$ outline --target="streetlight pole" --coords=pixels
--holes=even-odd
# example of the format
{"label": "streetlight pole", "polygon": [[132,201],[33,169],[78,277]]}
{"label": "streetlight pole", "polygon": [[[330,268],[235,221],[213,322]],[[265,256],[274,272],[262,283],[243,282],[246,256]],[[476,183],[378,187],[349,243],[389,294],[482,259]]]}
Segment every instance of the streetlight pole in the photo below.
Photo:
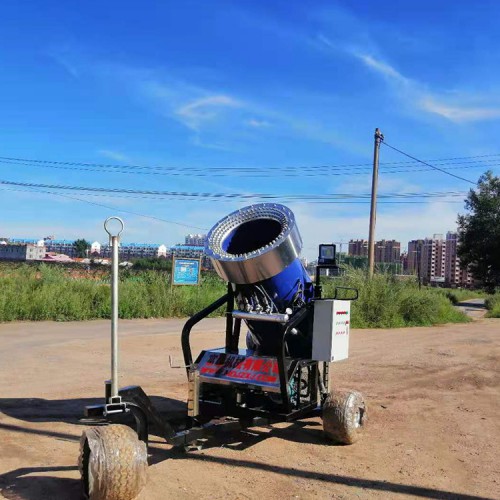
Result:
{"label": "streetlight pole", "polygon": [[368,269],[370,279],[373,275],[374,271],[374,256],[376,213],[377,190],[378,186],[378,179],[379,157],[380,144],[384,138],[379,129],[380,128],[376,128],[374,138],[374,151],[373,168],[372,181],[371,200],[370,217],[368,251]]}

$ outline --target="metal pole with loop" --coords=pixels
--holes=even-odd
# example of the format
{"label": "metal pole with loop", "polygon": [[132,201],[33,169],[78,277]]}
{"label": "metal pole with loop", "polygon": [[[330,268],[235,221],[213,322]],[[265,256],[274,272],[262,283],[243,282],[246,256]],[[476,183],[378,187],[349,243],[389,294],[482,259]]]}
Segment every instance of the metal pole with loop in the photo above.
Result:
{"label": "metal pole with loop", "polygon": [[[113,216],[106,219],[104,223],[104,228],[109,236],[109,241],[112,251],[111,293],[111,398],[118,398],[118,302],[118,266],[119,256],[118,249],[120,240],[120,236],[124,228],[124,223],[120,217]],[[113,220],[117,221],[119,227],[114,230],[109,224]]]}

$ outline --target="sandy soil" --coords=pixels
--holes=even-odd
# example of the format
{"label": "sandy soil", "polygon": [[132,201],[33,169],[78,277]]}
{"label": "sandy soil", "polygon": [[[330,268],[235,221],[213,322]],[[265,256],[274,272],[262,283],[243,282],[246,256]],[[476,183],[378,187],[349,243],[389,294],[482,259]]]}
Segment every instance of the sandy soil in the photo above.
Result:
{"label": "sandy soil", "polygon": [[[500,418],[500,320],[477,319],[474,323],[439,327],[386,330],[361,330],[352,332],[350,359],[331,366],[333,384],[362,390],[369,404],[369,424],[362,440],[351,446],[331,446],[323,439],[321,421],[314,419],[291,425],[280,425],[237,436],[200,451],[172,456],[168,446],[155,437],[151,445],[152,457],[148,484],[140,499],[329,498],[430,498],[461,499],[500,498]],[[109,378],[109,324],[104,321],[73,323],[17,323],[0,325],[0,498],[30,500],[80,498],[79,474],[75,466],[82,427],[77,422],[84,404],[101,401],[104,379]],[[185,371],[168,367],[169,353],[181,360],[179,336],[182,321],[121,321],[121,385],[140,383],[149,394],[184,401],[186,396]],[[206,320],[193,336],[195,349],[222,345],[224,325],[222,320]]]}

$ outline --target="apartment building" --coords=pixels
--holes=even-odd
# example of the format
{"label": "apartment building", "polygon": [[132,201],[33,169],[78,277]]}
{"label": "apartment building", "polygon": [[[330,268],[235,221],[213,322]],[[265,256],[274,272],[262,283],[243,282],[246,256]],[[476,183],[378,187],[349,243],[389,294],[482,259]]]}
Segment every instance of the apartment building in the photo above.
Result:
{"label": "apartment building", "polygon": [[207,235],[205,234],[190,234],[185,237],[185,245],[190,246],[204,246],[206,241]]}
{"label": "apartment building", "polygon": [[350,239],[348,246],[348,256],[362,256],[366,257],[368,254],[368,241],[364,239],[356,239],[358,240]]}
{"label": "apartment building", "polygon": [[[167,247],[163,244],[139,243],[120,243],[119,250],[119,255],[120,259],[143,258],[167,257]],[[100,257],[110,257],[112,252],[109,242],[100,246]],[[94,244],[98,242],[94,242]]]}
{"label": "apartment building", "polygon": [[32,243],[14,243],[12,242],[8,243],[3,241],[0,244],[0,260],[25,261],[43,260],[46,254],[46,250],[44,246]]}
{"label": "apartment building", "polygon": [[74,244],[75,240],[57,239],[46,239],[44,241],[47,252],[52,252],[66,255],[70,257],[77,257],[77,253]]}
{"label": "apartment building", "polygon": [[445,270],[445,280],[446,286],[453,287],[469,287],[473,285],[473,277],[469,271],[461,269],[460,262],[457,251],[459,243],[458,233],[454,232],[448,232],[446,235],[446,247]]}
{"label": "apartment building", "polygon": [[375,262],[380,263],[400,263],[401,247],[401,243],[397,241],[393,240],[381,240],[376,242],[375,247]]}

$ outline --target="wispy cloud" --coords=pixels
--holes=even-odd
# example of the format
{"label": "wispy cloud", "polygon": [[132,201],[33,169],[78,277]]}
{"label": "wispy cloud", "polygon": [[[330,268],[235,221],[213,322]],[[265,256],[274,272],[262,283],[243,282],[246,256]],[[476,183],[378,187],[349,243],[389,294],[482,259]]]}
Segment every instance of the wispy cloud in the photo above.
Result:
{"label": "wispy cloud", "polygon": [[367,66],[383,76],[391,80],[396,81],[402,84],[407,85],[412,83],[412,81],[404,76],[398,71],[394,67],[387,63],[377,59],[370,55],[356,52],[352,53]]}
{"label": "wispy cloud", "polygon": [[176,109],[175,114],[185,125],[194,130],[198,130],[203,123],[215,120],[221,113],[224,109],[231,108],[241,108],[244,104],[233,97],[226,95],[210,95],[205,97],[194,99]]}
{"label": "wispy cloud", "polygon": [[72,59],[72,53],[69,46],[60,46],[58,47],[52,47],[45,52],[45,54],[61,67],[72,77],[76,79],[80,78],[80,72],[77,66]]}
{"label": "wispy cloud", "polygon": [[438,101],[433,97],[428,96],[421,99],[420,106],[427,111],[441,116],[451,121],[459,123],[462,122],[478,121],[499,118],[500,116],[500,108],[472,107],[459,106],[446,104]]}
{"label": "wispy cloud", "polygon": [[269,121],[252,118],[253,119],[246,120],[245,123],[247,125],[254,128],[266,128],[271,126],[271,124]]}
{"label": "wispy cloud", "polygon": [[448,93],[429,90],[426,84],[407,77],[390,64],[369,54],[355,51],[351,53],[366,66],[384,78],[398,92],[399,98],[405,101],[409,105],[427,113],[439,116],[455,123],[473,122],[494,119],[500,117],[500,106],[490,105],[477,106],[469,103],[483,100],[482,96],[472,95],[456,92],[452,96]]}
{"label": "wispy cloud", "polygon": [[122,153],[116,151],[110,150],[99,150],[98,153],[102,156],[118,162],[129,162],[130,158],[126,155]]}
{"label": "wispy cloud", "polygon": [[[334,235],[333,240],[347,242],[352,238],[367,238],[369,229],[368,219],[369,209],[369,204],[361,205],[346,205],[338,204],[319,206],[291,203],[290,207],[294,212],[304,244],[303,254],[309,258],[316,258],[318,245],[323,242],[322,237],[326,234]],[[457,205],[437,202],[433,202],[420,205],[379,205],[379,212],[377,218],[376,239],[398,239],[404,249],[409,241],[416,238],[422,238],[436,234],[442,234],[456,229]],[[343,213],[339,209],[347,206],[350,212],[357,206],[357,213]]]}

